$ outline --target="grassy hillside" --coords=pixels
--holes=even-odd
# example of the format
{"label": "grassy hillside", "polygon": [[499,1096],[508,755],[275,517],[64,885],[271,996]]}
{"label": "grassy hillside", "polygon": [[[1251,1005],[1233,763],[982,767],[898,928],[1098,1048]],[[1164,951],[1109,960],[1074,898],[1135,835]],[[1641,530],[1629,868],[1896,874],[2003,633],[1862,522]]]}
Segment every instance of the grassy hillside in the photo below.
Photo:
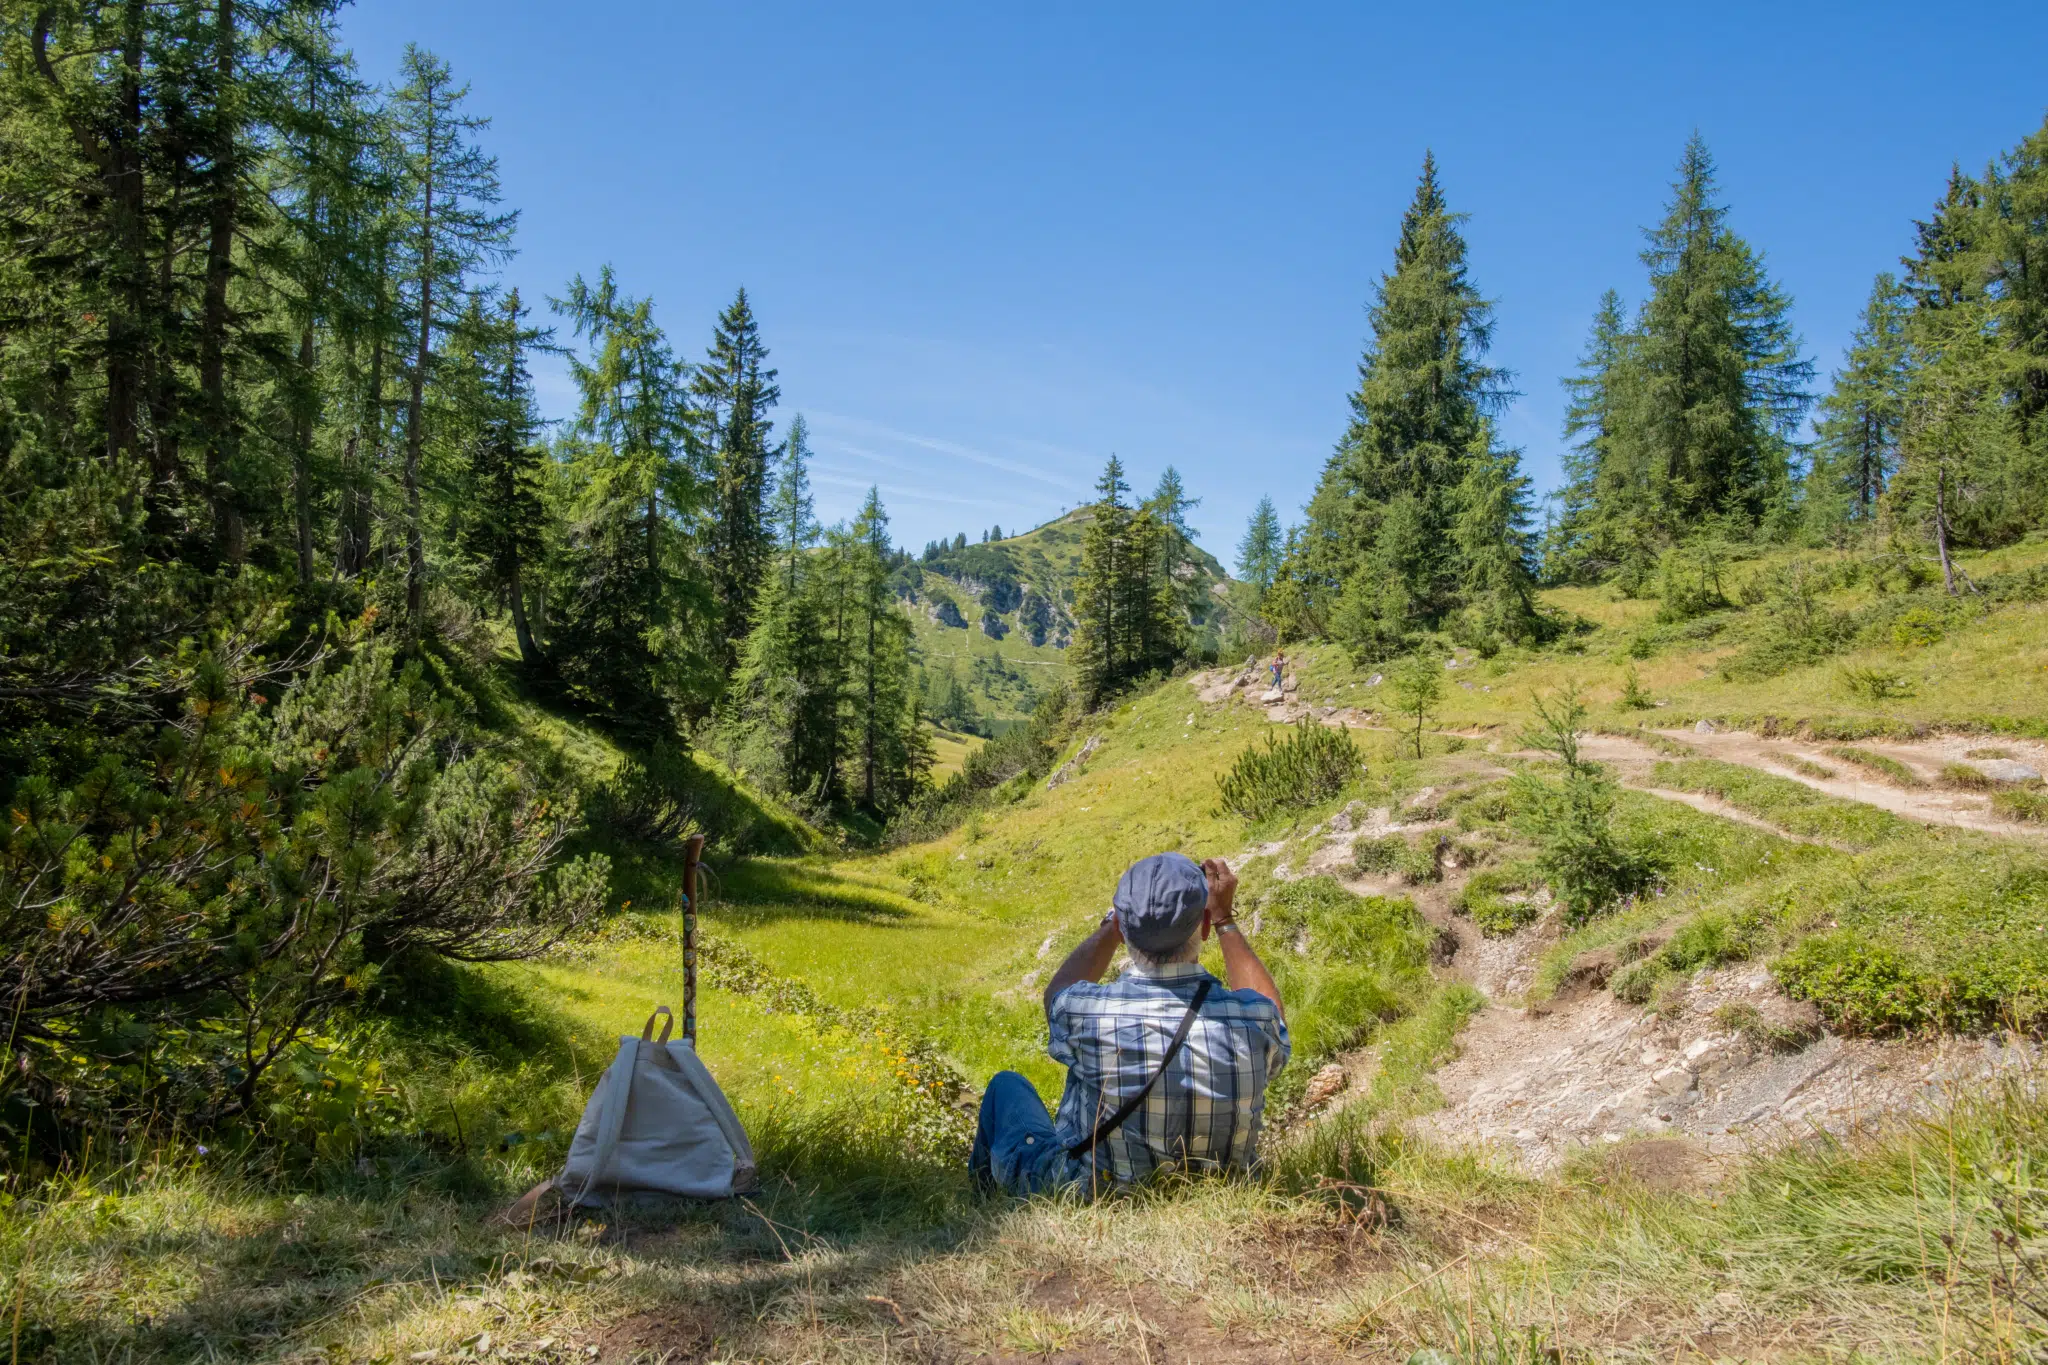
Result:
{"label": "grassy hillside", "polygon": [[[1459,657],[1421,759],[1369,724],[1354,732],[1363,768],[1330,797],[1255,825],[1219,809],[1217,778],[1276,727],[1240,700],[1207,705],[1181,680],[1083,720],[1068,749],[1099,740],[1087,763],[929,844],[869,855],[720,856],[709,911],[703,1050],[756,1141],[766,1188],[747,1204],[623,1214],[568,1234],[492,1229],[484,1216],[559,1164],[591,1078],[623,1033],[681,992],[671,861],[657,848],[633,854],[634,895],[600,938],[537,964],[448,969],[406,985],[411,1002],[380,1034],[339,1041],[325,1094],[349,1057],[378,1061],[325,1158],[283,1170],[185,1143],[97,1156],[63,1179],[0,1203],[0,1263],[31,1359],[582,1360],[1026,1357],[1406,1360],[1426,1346],[1452,1360],[2019,1359],[2040,1346],[2035,1291],[1994,1235],[2031,1250],[2047,1200],[2029,1174],[2048,1158],[2048,1107],[2027,1087],[1959,1100],[1932,1124],[1801,1146],[1726,1169],[1708,1189],[1662,1184],[1623,1147],[1589,1152],[1553,1181],[1403,1138],[1397,1120],[1438,1103],[1429,1075],[1479,998],[1428,970],[1433,935],[1414,912],[1436,861],[1408,889],[1360,897],[1329,876],[1281,877],[1321,851],[1338,809],[1427,805],[1480,872],[1466,912],[1508,914],[1536,851],[1507,794],[1510,775],[1548,771],[1519,744],[1532,693],[1576,681],[1611,730],[1769,714],[1781,728],[1883,734],[1936,724],[2021,735],[2048,734],[2048,688],[2009,685],[2048,664],[2048,616],[2023,599],[1943,618],[1939,638],[1861,644],[1762,679],[1728,679],[1723,665],[1766,638],[1769,609],[1739,602],[1698,639],[1654,623],[1656,605],[1571,589],[1545,600],[1587,623],[1549,651]],[[1616,810],[1620,837],[1661,857],[1661,891],[1550,944],[1536,994],[1603,950],[1630,963],[1608,989],[1646,1003],[1705,964],[1753,960],[1847,1031],[2036,1029],[2048,978],[2048,849],[2025,834],[1935,827],[1688,749],[1674,734]],[[1274,1133],[1261,1180],[1165,1188],[1101,1206],[975,1202],[959,1169],[967,1090],[1004,1066],[1057,1093],[1037,992],[1057,957],[1097,919],[1124,864],[1165,847],[1238,859],[1247,909],[1286,993],[1297,1052],[1277,1094],[1284,1105],[1321,1061],[1364,1046],[1372,1076],[1340,1118]],[[1309,704],[1372,710],[1383,686],[1331,649],[1295,651]],[[519,728],[596,773],[617,753],[573,721],[519,709]],[[2048,561],[2038,543],[1969,562],[1979,582]],[[1908,694],[1872,702],[1844,688],[1850,668],[1904,676]],[[1874,589],[1849,583],[1820,599],[1843,614],[1874,606]],[[1660,708],[1616,706],[1631,667]]]}
{"label": "grassy hillside", "polygon": [[[898,572],[896,586],[914,627],[915,646],[936,696],[944,687],[948,671],[966,693],[976,716],[1000,724],[1028,716],[1037,698],[1067,675],[1066,653],[1074,633],[1073,605],[1085,530],[1092,513],[1084,507],[1022,534],[954,550],[946,549]],[[1194,545],[1179,582],[1179,593],[1198,653],[1214,654],[1228,627],[1222,589],[1229,577],[1215,557]]]}

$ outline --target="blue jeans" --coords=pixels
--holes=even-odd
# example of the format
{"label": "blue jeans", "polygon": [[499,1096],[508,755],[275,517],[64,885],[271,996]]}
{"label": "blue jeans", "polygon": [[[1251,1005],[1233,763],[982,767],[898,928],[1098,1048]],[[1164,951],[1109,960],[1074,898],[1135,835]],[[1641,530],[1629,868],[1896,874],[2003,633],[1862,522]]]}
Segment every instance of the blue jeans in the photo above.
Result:
{"label": "blue jeans", "polygon": [[1032,1084],[1018,1072],[1005,1071],[993,1076],[984,1093],[969,1162],[970,1175],[978,1186],[1022,1196],[1054,1190],[1073,1182],[1069,1160],[1049,1113]]}

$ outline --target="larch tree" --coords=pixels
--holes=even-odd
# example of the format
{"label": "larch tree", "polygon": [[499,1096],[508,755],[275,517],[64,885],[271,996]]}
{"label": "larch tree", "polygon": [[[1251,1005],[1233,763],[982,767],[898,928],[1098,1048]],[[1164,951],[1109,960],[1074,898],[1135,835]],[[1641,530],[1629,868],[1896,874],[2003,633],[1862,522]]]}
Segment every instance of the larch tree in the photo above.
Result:
{"label": "larch tree", "polygon": [[402,169],[398,246],[404,254],[404,284],[411,328],[402,474],[407,616],[416,631],[421,617],[427,573],[426,536],[421,500],[421,460],[427,437],[427,390],[430,382],[436,332],[447,322],[436,310],[461,297],[462,281],[472,272],[507,255],[517,213],[497,211],[500,195],[496,160],[474,142],[490,120],[464,111],[469,87],[456,83],[445,61],[409,43],[401,62],[402,81],[390,102]]}
{"label": "larch tree", "polygon": [[797,412],[792,420],[789,433],[784,444],[771,509],[772,531],[783,565],[787,590],[793,593],[797,587],[798,565],[803,555],[816,540],[818,534],[809,476],[808,426],[803,415]]}
{"label": "larch tree", "polygon": [[700,595],[686,527],[699,513],[705,498],[687,450],[690,416],[685,371],[653,317],[651,301],[625,295],[607,266],[593,285],[578,275],[553,305],[587,344],[586,354],[569,357],[581,398],[568,454],[581,473],[582,489],[574,520],[572,555],[575,582],[554,649],[556,667],[585,703],[631,729],[648,730],[664,723],[670,702],[687,700],[695,691],[676,676],[676,632]]}

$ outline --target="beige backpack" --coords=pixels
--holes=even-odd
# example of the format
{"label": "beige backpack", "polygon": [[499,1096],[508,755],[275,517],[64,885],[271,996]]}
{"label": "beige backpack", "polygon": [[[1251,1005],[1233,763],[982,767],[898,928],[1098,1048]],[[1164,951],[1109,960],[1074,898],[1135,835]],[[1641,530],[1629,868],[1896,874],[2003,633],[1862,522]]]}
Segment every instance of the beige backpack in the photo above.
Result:
{"label": "beige backpack", "polygon": [[[553,1189],[569,1207],[600,1207],[620,1195],[651,1193],[702,1198],[726,1198],[755,1189],[756,1166],[750,1144],[730,1105],[687,1039],[669,1041],[674,1021],[670,1009],[663,1005],[650,1016],[640,1037],[622,1036],[617,1057],[601,1077],[575,1133],[563,1172],[526,1194],[505,1216],[514,1224],[530,1221],[540,1198]],[[654,1037],[655,1019],[664,1020],[659,1038]]]}

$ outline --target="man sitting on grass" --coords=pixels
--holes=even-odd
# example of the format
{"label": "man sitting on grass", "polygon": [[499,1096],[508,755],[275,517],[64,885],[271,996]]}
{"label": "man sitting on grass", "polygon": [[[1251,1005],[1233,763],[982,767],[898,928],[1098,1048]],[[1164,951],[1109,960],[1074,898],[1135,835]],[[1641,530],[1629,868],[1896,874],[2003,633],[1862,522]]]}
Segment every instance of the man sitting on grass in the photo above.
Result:
{"label": "man sitting on grass", "polygon": [[[1024,1194],[1075,1186],[1091,1193],[1145,1179],[1158,1169],[1243,1170],[1253,1163],[1266,1085],[1287,1061],[1290,1047],[1277,987],[1232,917],[1236,878],[1220,858],[1198,865],[1181,853],[1163,853],[1138,861],[1123,874],[1103,923],[1065,959],[1045,989],[1052,1058],[1069,1068],[1056,1122],[1024,1076],[1008,1071],[995,1075],[984,1094],[969,1165],[977,1186]],[[1198,963],[1202,943],[1215,931],[1226,964],[1227,990]],[[1114,982],[1099,984],[1120,942],[1129,950],[1129,969]]]}

